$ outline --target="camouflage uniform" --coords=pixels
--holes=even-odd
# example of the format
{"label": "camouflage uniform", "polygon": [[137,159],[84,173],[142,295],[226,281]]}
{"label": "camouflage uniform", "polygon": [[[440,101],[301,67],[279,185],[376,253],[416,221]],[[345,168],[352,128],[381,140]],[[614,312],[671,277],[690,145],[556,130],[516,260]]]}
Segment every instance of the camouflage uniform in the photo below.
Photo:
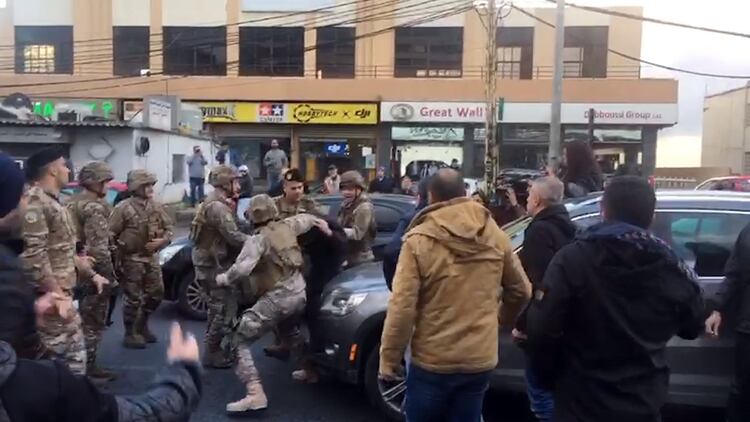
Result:
{"label": "camouflage uniform", "polygon": [[[87,366],[90,373],[103,372],[96,365],[97,350],[103,332],[105,328],[110,297],[116,285],[114,267],[112,259],[112,245],[108,221],[112,210],[109,204],[95,192],[88,190],[84,186],[83,190],[72,197],[66,206],[76,224],[78,236],[78,240],[84,248],[87,255],[95,259],[94,269],[96,273],[109,280],[110,284],[104,287],[101,294],[92,289],[81,299],[80,308],[87,353]],[[112,171],[106,163],[100,162],[93,162],[84,166],[80,171],[79,182],[82,186],[88,183],[102,183],[113,179]]]}
{"label": "camouflage uniform", "polygon": [[284,195],[273,198],[279,214],[279,219],[283,219],[303,213],[307,213],[315,215],[320,215],[322,214],[319,209],[317,204],[313,199],[303,195],[299,202],[296,204],[290,204],[286,201],[284,201]]}
{"label": "camouflage uniform", "polygon": [[[278,214],[272,199],[266,195],[258,195],[252,199],[250,208],[254,222],[260,227],[257,234],[247,239],[235,263],[228,271],[217,278],[219,284],[236,282],[239,278],[253,273],[254,289],[259,298],[253,306],[244,312],[236,326],[237,362],[236,374],[246,387],[248,395],[239,401],[227,405],[227,412],[243,412],[249,410],[259,410],[267,407],[267,402],[260,378],[251,353],[251,345],[280,322],[302,312],[306,304],[305,283],[301,273],[303,262],[302,253],[296,237],[312,229],[317,218],[308,214],[303,214],[280,221],[274,220]],[[292,341],[293,349],[299,353],[304,341],[301,335],[298,331]]]}
{"label": "camouflage uniform", "polygon": [[[122,286],[124,295],[123,308],[123,320],[125,327],[125,347],[144,348],[144,342],[154,343],[156,339],[148,328],[148,319],[157,308],[163,298],[164,288],[161,272],[157,257],[158,251],[152,252],[146,251],[146,244],[155,239],[171,240],[173,228],[172,222],[161,204],[153,200],[144,198],[136,195],[121,202],[116,206],[110,218],[110,229],[120,254],[122,270]],[[142,186],[156,183],[156,176],[144,170],[134,170],[128,173],[128,189],[135,192]]]}
{"label": "camouflage uniform", "polygon": [[208,294],[208,314],[205,341],[204,366],[219,368],[231,366],[233,358],[222,352],[221,344],[231,321],[237,314],[237,304],[236,295],[230,287],[216,285],[215,278],[218,273],[226,271],[231,265],[247,237],[238,228],[235,214],[227,204],[227,192],[231,192],[231,185],[238,176],[229,166],[221,165],[211,170],[209,181],[215,188],[198,208],[191,226],[191,240],[195,243],[192,252],[192,260],[195,270],[196,277]]}
{"label": "camouflage uniform", "polygon": [[[74,222],[67,209],[60,204],[58,197],[45,191],[40,186],[31,186],[24,195],[27,201],[27,208],[24,214],[22,229],[25,249],[21,256],[26,277],[38,291],[57,291],[73,302],[73,290],[77,282],[75,258],[75,248],[76,230]],[[46,347],[62,357],[72,372],[82,375],[86,373],[86,350],[80,316],[76,308],[71,308],[70,318],[63,318],[59,314],[45,315],[43,324],[39,326],[40,336]],[[81,274],[90,278],[93,274]]]}
{"label": "camouflage uniform", "polygon": [[363,190],[352,202],[345,201],[338,213],[338,222],[344,227],[348,240],[347,266],[351,267],[363,262],[373,261],[374,257],[371,247],[376,235],[376,225],[374,217],[374,207],[368,197],[364,192],[366,188],[364,178],[357,171],[348,171],[341,175],[341,188],[353,185]]}

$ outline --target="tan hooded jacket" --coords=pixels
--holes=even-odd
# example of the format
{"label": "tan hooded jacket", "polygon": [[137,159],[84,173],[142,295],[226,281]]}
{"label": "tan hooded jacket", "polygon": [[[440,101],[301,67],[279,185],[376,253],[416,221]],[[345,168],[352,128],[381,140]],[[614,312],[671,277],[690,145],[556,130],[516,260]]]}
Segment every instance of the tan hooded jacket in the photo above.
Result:
{"label": "tan hooded jacket", "polygon": [[498,363],[498,334],[500,322],[510,325],[530,297],[531,287],[518,258],[514,255],[509,237],[496,225],[487,209],[468,198],[458,198],[426,207],[412,222],[406,235],[399,259],[381,342],[380,362],[381,374],[392,374],[400,363],[406,346],[411,342],[413,363],[423,369],[438,373],[477,373],[493,369]]}

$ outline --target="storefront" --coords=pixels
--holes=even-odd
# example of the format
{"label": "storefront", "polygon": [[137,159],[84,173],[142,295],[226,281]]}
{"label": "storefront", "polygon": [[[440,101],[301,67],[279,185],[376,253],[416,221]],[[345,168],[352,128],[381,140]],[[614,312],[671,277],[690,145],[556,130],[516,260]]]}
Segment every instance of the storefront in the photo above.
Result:
{"label": "storefront", "polygon": [[[392,148],[391,159],[399,164],[393,166],[395,171],[408,167],[409,162],[404,163],[404,151],[411,151],[405,160],[411,160],[415,150],[423,151],[418,160],[445,161],[444,157],[451,154],[456,155],[460,143],[462,155],[459,159],[465,174],[479,177],[484,165],[484,103],[478,102],[383,102],[381,106],[381,119],[389,128],[383,132],[392,136],[387,140],[383,140],[383,145]],[[563,103],[562,108],[562,122],[565,142],[579,139],[588,140],[589,111],[594,110],[594,138],[592,144],[604,171],[612,172],[625,163],[642,164],[644,172],[651,174],[655,166],[657,130],[677,124],[677,104],[601,104]],[[540,168],[546,163],[549,140],[549,124],[551,108],[549,103],[506,103],[498,129],[499,146],[501,167]],[[423,158],[435,147],[436,141],[428,135],[448,130],[454,140],[443,146],[442,150],[434,150],[434,158]],[[400,136],[406,129],[410,133],[427,133],[427,136]],[[463,139],[456,135],[460,129],[463,134]]]}
{"label": "storefront", "polygon": [[300,169],[308,181],[321,181],[325,176],[327,167],[333,163],[342,171],[357,169],[368,175],[375,170],[377,137],[378,109],[377,104],[359,103],[308,103],[202,102],[197,104],[202,110],[206,127],[216,138],[229,144],[232,164],[237,165],[246,164],[255,178],[265,178],[266,172],[262,162],[264,156],[270,147],[271,141],[275,139],[290,158],[291,165]]}

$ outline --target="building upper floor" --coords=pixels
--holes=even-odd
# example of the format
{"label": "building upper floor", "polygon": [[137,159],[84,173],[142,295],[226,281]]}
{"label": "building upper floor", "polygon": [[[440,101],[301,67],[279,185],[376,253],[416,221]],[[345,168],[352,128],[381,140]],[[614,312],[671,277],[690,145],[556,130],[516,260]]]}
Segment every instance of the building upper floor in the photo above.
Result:
{"label": "building upper floor", "polygon": [[[108,97],[133,97],[157,93],[177,94],[187,98],[265,99],[254,94],[257,88],[279,92],[287,99],[289,89],[301,88],[302,99],[328,93],[342,101],[349,94],[359,100],[389,99],[388,94],[425,90],[410,99],[427,99],[432,93],[455,92],[456,100],[483,98],[482,80],[489,64],[485,10],[473,0],[281,0],[266,2],[253,0],[7,0],[0,12],[0,95],[12,89],[13,85],[26,85],[25,93],[93,88]],[[567,8],[564,48],[564,77],[569,80],[613,80],[611,91],[632,92],[634,86],[649,86],[648,101],[665,102],[676,99],[675,81],[641,81],[640,55],[643,29],[638,20]],[[554,49],[554,8],[517,9],[506,8],[496,34],[495,64],[501,91],[545,91],[552,76]],[[641,7],[620,7],[615,10],[640,16]],[[190,93],[199,85],[214,92],[208,95]],[[344,92],[330,92],[331,86],[352,87]],[[583,86],[581,94],[586,94],[586,84],[572,82],[570,87]],[[145,90],[140,95],[115,95]],[[63,86],[41,86],[51,81]],[[334,85],[325,80],[342,82]]]}

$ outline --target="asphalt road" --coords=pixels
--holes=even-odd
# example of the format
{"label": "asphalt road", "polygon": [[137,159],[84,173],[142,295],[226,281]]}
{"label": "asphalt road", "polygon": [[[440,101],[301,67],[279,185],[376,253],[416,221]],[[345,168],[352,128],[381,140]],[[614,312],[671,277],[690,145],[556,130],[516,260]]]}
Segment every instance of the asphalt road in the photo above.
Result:
{"label": "asphalt road", "polygon": [[[369,404],[359,388],[327,381],[314,386],[294,384],[290,378],[292,365],[264,357],[261,348],[271,340],[266,336],[256,345],[254,352],[269,400],[269,409],[251,419],[292,422],[297,421],[313,422],[317,421],[334,422],[365,422],[386,421]],[[152,323],[152,329],[159,337],[159,342],[145,350],[129,350],[121,347],[122,331],[120,308],[115,311],[115,323],[105,334],[101,354],[101,364],[117,370],[120,376],[117,380],[104,388],[119,394],[130,394],[142,391],[165,361],[169,323],[174,320],[182,321],[184,329],[194,332],[199,339],[203,338],[204,322],[184,321],[180,318],[174,305],[167,302],[155,314]],[[198,422],[214,422],[228,419],[224,411],[226,403],[240,398],[243,394],[243,389],[230,370],[210,370],[204,374],[204,394],[199,407],[191,420]],[[528,415],[526,398],[522,396],[496,392],[489,392],[485,406],[485,421],[520,422],[534,421]],[[723,420],[721,411],[686,407],[665,409],[665,422],[719,422]]]}

